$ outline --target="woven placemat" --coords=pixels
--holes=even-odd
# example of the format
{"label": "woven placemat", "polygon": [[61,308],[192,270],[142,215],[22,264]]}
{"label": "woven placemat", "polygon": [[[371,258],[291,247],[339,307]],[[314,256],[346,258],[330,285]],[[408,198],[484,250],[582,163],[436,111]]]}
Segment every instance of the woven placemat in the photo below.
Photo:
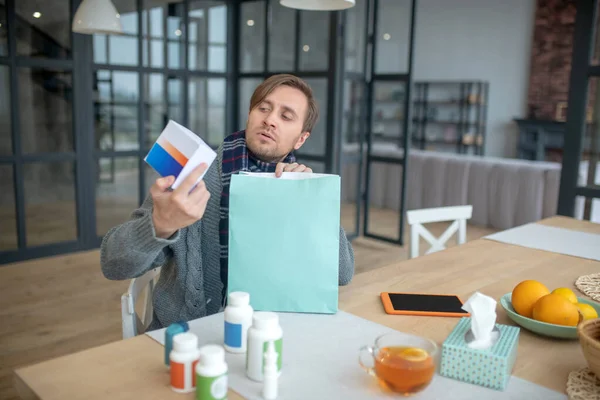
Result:
{"label": "woven placemat", "polygon": [[600,379],[597,378],[595,374],[586,367],[581,369],[571,372],[568,377],[566,390],[569,400],[600,400]]}
{"label": "woven placemat", "polygon": [[582,276],[576,280],[575,285],[580,291],[596,301],[600,301],[600,273],[596,273],[588,275]]}

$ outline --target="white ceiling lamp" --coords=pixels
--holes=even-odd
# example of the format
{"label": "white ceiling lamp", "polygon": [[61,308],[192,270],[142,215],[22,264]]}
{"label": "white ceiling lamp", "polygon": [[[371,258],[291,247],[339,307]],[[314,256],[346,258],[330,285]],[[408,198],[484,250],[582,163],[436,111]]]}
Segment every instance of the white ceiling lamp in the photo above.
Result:
{"label": "white ceiling lamp", "polygon": [[280,0],[280,5],[287,7],[302,10],[310,10],[329,11],[344,10],[353,7],[355,4],[355,0]]}
{"label": "white ceiling lamp", "polygon": [[116,9],[111,0],[84,0],[78,8],[73,20],[72,29],[75,33],[90,34],[98,33],[103,34],[122,34],[123,30],[119,14]]}

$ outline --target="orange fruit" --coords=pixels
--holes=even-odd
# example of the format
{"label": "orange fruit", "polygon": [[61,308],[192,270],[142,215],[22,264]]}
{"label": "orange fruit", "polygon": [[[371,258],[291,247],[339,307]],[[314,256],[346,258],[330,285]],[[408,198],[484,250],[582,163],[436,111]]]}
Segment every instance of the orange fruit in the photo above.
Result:
{"label": "orange fruit", "polygon": [[562,287],[564,288],[558,288],[553,290],[551,293],[560,295],[564,297],[572,303],[575,304],[578,302],[577,296],[575,294],[571,289]]}
{"label": "orange fruit", "polygon": [[595,309],[595,308],[588,304],[582,303],[577,303],[576,306],[579,310],[582,315],[584,320],[593,319],[594,319],[598,318],[598,314]]}
{"label": "orange fruit", "polygon": [[535,303],[542,297],[550,293],[549,289],[541,283],[535,280],[525,280],[516,285],[512,292],[511,302],[513,307],[517,313],[528,318],[532,318],[532,313]]}
{"label": "orange fruit", "polygon": [[579,312],[577,306],[562,296],[557,294],[549,294],[539,299],[534,306],[533,311],[533,319],[552,324],[570,326],[576,326],[579,321]]}

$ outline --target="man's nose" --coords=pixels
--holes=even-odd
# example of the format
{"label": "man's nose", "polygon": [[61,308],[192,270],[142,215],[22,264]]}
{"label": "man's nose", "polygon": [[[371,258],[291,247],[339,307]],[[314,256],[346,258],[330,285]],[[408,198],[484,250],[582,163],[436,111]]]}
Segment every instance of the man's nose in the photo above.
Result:
{"label": "man's nose", "polygon": [[264,124],[269,127],[275,128],[276,127],[274,113],[272,113],[272,112],[265,116],[264,120]]}

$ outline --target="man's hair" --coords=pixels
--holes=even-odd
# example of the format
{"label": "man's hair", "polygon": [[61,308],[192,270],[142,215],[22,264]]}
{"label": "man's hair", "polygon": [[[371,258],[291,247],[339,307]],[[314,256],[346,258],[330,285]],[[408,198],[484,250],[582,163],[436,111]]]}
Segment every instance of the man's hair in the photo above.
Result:
{"label": "man's hair", "polygon": [[318,107],[311,88],[305,81],[293,75],[287,74],[278,74],[268,78],[259,85],[255,90],[251,98],[249,111],[251,111],[261,103],[262,103],[269,94],[279,86],[286,86],[300,90],[306,97],[308,105],[306,114],[302,130],[304,132],[312,132],[319,116]]}

